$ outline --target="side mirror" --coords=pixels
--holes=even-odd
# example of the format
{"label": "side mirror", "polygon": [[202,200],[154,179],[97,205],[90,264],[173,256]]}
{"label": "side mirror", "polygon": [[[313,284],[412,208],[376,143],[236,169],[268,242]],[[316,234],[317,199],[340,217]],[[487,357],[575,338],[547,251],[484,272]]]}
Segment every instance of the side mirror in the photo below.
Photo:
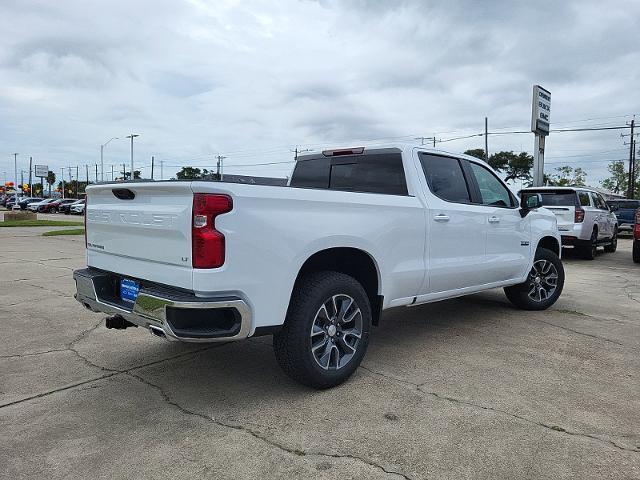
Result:
{"label": "side mirror", "polygon": [[520,212],[522,217],[524,217],[532,210],[542,207],[542,198],[540,194],[536,193],[527,193],[523,192],[521,195],[521,205]]}
{"label": "side mirror", "polygon": [[619,208],[617,204],[612,204],[608,205],[610,211],[617,211]]}

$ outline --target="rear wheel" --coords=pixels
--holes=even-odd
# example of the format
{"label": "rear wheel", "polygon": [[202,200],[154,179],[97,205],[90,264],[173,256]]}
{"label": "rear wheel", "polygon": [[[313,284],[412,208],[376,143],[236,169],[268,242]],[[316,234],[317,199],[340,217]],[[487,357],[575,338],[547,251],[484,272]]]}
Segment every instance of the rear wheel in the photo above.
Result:
{"label": "rear wheel", "polygon": [[310,387],[322,389],[339,385],[350,377],[359,365],[367,349],[372,315],[368,297],[360,283],[350,276],[336,272],[325,271],[309,274],[297,282],[291,301],[284,326],[273,338],[274,349],[277,361],[286,374],[295,380]]}
{"label": "rear wheel", "polygon": [[56,207],[52,207],[49,212],[54,214],[58,212],[58,209]]}
{"label": "rear wheel", "polygon": [[634,240],[633,245],[633,261],[636,263],[640,263],[640,240]]}
{"label": "rear wheel", "polygon": [[590,239],[589,245],[582,247],[582,257],[587,260],[594,260],[597,255],[597,231],[595,228]]}
{"label": "rear wheel", "polygon": [[610,243],[604,247],[605,252],[612,253],[614,253],[617,249],[617,226],[616,226],[612,237]]}
{"label": "rear wheel", "polygon": [[517,307],[526,310],[545,310],[554,304],[557,300],[562,292],[564,283],[564,271],[562,263],[559,257],[554,252],[540,247],[537,251],[532,268],[525,282],[504,289],[507,298]]}

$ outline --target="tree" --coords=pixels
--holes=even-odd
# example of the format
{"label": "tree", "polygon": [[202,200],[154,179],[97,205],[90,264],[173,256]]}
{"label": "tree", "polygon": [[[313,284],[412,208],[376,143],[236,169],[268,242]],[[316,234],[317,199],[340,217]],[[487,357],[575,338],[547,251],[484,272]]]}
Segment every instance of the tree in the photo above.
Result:
{"label": "tree", "polygon": [[505,174],[505,181],[521,180],[526,181],[532,181],[531,170],[533,167],[533,157],[525,152],[517,154],[512,151],[502,151],[494,154],[489,158],[489,165],[495,170]]}
{"label": "tree", "polygon": [[[628,172],[624,161],[614,161],[609,163],[608,168],[610,176],[600,182],[602,187],[614,193],[626,195],[628,188]],[[640,197],[640,169],[637,169],[635,173],[635,183],[636,187],[634,193],[634,198]]]}
{"label": "tree", "polygon": [[578,167],[575,169],[569,166],[562,166],[555,169],[558,173],[557,174],[553,174],[545,178],[550,185],[557,186],[585,186],[585,184],[587,174],[582,168]]}
{"label": "tree", "polygon": [[484,160],[485,158],[485,153],[484,149],[472,149],[465,151],[464,154],[478,158]]}
{"label": "tree", "polygon": [[193,179],[203,179],[209,175],[209,171],[206,169],[202,169],[194,167],[182,167],[182,169],[176,173],[176,177],[178,180]]}
{"label": "tree", "polygon": [[51,196],[51,186],[55,183],[56,179],[56,174],[52,171],[48,171],[46,179],[46,181],[49,187],[49,196]]}

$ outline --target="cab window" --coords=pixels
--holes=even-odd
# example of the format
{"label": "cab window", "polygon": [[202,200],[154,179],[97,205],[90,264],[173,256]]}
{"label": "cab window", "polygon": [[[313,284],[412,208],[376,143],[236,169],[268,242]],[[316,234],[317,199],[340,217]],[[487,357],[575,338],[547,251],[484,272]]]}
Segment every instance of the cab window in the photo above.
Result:
{"label": "cab window", "polygon": [[446,201],[458,203],[471,203],[470,195],[466,180],[459,160],[455,158],[428,154],[420,152],[419,157],[429,188],[433,194]]}
{"label": "cab window", "polygon": [[487,168],[474,162],[469,162],[469,166],[478,186],[480,196],[479,203],[490,206],[507,207],[515,207],[515,200],[507,187]]}

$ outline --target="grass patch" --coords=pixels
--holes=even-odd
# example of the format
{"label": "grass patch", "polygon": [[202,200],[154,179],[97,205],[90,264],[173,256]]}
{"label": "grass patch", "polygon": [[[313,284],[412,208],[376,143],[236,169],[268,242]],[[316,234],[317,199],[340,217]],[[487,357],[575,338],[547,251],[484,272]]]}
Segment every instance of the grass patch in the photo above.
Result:
{"label": "grass patch", "polygon": [[58,230],[45,232],[41,235],[46,236],[54,236],[77,235],[84,235],[85,230],[83,228],[79,228],[77,229],[70,229]]}
{"label": "grass patch", "polygon": [[83,223],[74,221],[67,221],[45,220],[14,220],[12,221],[8,221],[0,222],[0,227],[27,227],[50,226],[83,226]]}

